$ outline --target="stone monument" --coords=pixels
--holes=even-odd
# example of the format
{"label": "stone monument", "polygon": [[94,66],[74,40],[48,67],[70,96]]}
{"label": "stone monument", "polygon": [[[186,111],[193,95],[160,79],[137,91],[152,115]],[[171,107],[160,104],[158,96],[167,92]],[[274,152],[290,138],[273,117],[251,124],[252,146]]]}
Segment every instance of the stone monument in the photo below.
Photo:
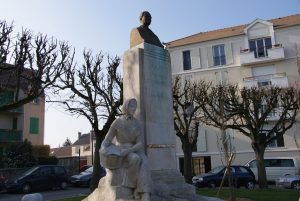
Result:
{"label": "stone monument", "polygon": [[176,167],[174,122],[173,120],[171,66],[169,52],[164,49],[159,39],[149,28],[151,21],[151,16],[149,12],[143,11],[140,17],[141,26],[132,30],[130,36],[130,49],[125,52],[123,60],[123,81],[124,101],[124,115],[118,119],[114,121],[106,137],[101,146],[100,157],[101,163],[107,170],[107,175],[100,180],[98,187],[94,192],[87,197],[84,201],[199,201],[210,201],[215,200],[196,195],[194,186],[186,184],[183,177]]}

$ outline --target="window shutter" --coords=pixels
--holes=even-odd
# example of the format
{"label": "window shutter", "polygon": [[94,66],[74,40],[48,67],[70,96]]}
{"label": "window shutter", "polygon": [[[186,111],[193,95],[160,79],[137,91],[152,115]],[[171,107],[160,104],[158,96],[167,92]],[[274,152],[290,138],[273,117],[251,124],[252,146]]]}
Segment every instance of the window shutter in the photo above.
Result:
{"label": "window shutter", "polygon": [[38,134],[39,132],[39,119],[35,117],[31,117],[33,118],[30,118],[30,122],[29,133],[32,134]]}
{"label": "window shutter", "polygon": [[223,84],[222,83],[222,75],[221,71],[219,71],[215,73],[216,77],[216,83],[219,85]]}
{"label": "window shutter", "polygon": [[227,136],[228,135],[231,137],[233,137],[233,129],[226,129],[225,131]]}
{"label": "window shutter", "polygon": [[215,72],[216,78],[216,83],[222,85],[226,84],[228,80],[228,72],[226,71],[217,71],[219,72]]}
{"label": "window shutter", "polygon": [[203,152],[207,151],[206,140],[206,129],[200,126],[199,125],[198,130],[197,146],[197,151],[199,152]]}
{"label": "window shutter", "polygon": [[244,80],[243,84],[244,82],[244,87],[248,89],[253,87],[257,87],[258,86],[258,82],[255,80]]}
{"label": "window shutter", "polygon": [[200,50],[196,48],[197,49],[192,49],[191,52],[191,58],[192,68],[200,68]]}
{"label": "window shutter", "polygon": [[19,118],[13,118],[12,125],[12,129],[17,129],[18,119]]}
{"label": "window shutter", "polygon": [[282,77],[272,77],[271,80],[272,86],[283,87],[288,87],[288,81],[286,76]]}
{"label": "window shutter", "polygon": [[229,64],[233,64],[233,58],[232,47],[231,43],[227,43],[226,45],[225,43],[225,50],[226,62],[227,66]]}
{"label": "window shutter", "polygon": [[207,48],[207,55],[208,67],[214,66],[213,65],[213,59],[212,46],[208,47]]}

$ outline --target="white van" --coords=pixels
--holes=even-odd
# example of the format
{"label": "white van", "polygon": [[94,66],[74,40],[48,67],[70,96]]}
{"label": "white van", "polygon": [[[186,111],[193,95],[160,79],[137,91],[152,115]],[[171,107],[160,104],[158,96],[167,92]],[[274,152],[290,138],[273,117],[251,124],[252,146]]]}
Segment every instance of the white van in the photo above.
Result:
{"label": "white van", "polygon": [[[300,173],[300,158],[296,157],[265,157],[264,162],[266,170],[267,181],[275,181],[278,177],[286,175],[299,175]],[[256,162],[256,159],[252,159],[244,166],[248,166],[253,172],[255,176],[255,177],[257,181],[258,177]]]}

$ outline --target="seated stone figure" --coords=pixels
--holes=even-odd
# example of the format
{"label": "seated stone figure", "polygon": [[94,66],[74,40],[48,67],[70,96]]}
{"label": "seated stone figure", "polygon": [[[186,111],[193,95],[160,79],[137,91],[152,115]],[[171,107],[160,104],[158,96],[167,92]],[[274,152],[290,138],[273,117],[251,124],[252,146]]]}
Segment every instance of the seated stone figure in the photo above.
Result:
{"label": "seated stone figure", "polygon": [[140,16],[140,20],[141,26],[138,27],[133,29],[131,32],[130,37],[130,46],[131,48],[138,45],[143,42],[147,43],[163,48],[163,46],[160,41],[158,37],[149,29],[149,25],[151,24],[151,20],[152,18],[149,12],[147,11],[143,11]]}
{"label": "seated stone figure", "polygon": [[100,153],[101,157],[101,165],[108,169],[113,178],[115,173],[115,178],[110,179],[110,185],[122,186],[122,188],[132,189],[134,200],[150,201],[150,179],[146,156],[144,150],[143,136],[141,134],[141,127],[137,119],[134,118],[133,115],[137,107],[137,101],[134,99],[128,99],[123,105],[123,115],[114,121],[108,133],[102,143]]}

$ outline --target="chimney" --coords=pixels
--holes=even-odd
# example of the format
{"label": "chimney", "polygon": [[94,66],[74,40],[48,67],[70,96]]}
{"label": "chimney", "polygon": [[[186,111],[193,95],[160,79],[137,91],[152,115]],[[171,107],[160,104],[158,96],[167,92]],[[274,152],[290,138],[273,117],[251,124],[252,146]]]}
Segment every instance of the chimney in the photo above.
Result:
{"label": "chimney", "polygon": [[82,134],[81,132],[78,132],[78,139],[80,139]]}

